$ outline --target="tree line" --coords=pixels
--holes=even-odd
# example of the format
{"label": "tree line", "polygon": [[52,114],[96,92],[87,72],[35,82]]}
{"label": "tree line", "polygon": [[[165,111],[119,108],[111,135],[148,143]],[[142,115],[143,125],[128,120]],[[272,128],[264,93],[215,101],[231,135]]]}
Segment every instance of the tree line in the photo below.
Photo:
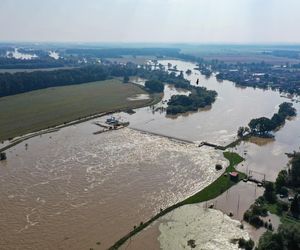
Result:
{"label": "tree line", "polygon": [[55,71],[44,71],[24,72],[20,72],[12,74],[8,73],[4,73],[0,74],[0,97],[22,93],[45,88],[69,85],[80,84],[88,82],[104,80],[114,77],[124,77],[137,76],[151,80],[157,80],[173,84],[177,87],[186,87],[190,84],[189,81],[185,80],[182,75],[176,76],[176,74],[168,74],[168,72],[159,69],[153,70],[146,66],[139,67],[135,64],[129,63],[125,65],[115,64],[91,65],[79,68],[54,70]]}
{"label": "tree line", "polygon": [[[280,225],[278,231],[274,233],[270,232],[267,232],[260,238],[257,250],[279,249],[294,250],[300,249],[300,226],[299,222],[300,210],[300,198],[298,194],[300,186],[300,152],[294,152],[290,161],[290,167],[288,170],[284,170],[280,171],[277,178],[275,183],[267,183],[266,188],[263,199],[270,204],[276,204],[276,212],[280,217],[284,212],[287,216],[291,216],[293,223],[283,223],[283,225]],[[277,198],[276,194],[280,194],[282,198],[287,196],[293,194],[293,198],[291,202],[285,203]]]}
{"label": "tree line", "polygon": [[104,48],[100,49],[94,48],[74,48],[72,49],[66,49],[64,53],[68,56],[77,56],[89,58],[95,58],[95,57],[104,59],[105,58],[120,58],[124,56],[129,55],[136,57],[137,56],[154,56],[158,58],[170,57],[190,61],[199,62],[203,62],[203,59],[195,56],[181,53],[181,49],[177,48]]}
{"label": "tree line", "polygon": [[0,69],[25,69],[46,68],[62,67],[66,65],[70,65],[72,63],[68,60],[62,59],[56,59],[49,57],[42,58],[38,58],[27,60],[18,59],[14,58],[0,57]]}

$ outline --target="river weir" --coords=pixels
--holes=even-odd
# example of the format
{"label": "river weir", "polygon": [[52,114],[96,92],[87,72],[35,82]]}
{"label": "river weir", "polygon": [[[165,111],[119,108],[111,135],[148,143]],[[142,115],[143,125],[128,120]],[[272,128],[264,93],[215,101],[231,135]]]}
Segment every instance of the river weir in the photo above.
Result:
{"label": "river weir", "polygon": [[134,226],[150,217],[161,209],[167,207],[183,199],[209,184],[221,174],[215,171],[216,163],[226,166],[227,162],[223,159],[222,154],[208,148],[199,149],[196,145],[176,142],[165,138],[143,133],[126,128],[98,135],[91,133],[98,128],[90,122],[63,129],[55,133],[44,135],[29,140],[27,149],[24,142],[11,149],[7,152],[9,161],[1,164],[2,177],[0,182],[2,206],[6,212],[1,215],[1,220],[5,226],[5,230],[1,231],[3,239],[1,243],[5,249],[14,249],[15,239],[22,239],[23,249],[29,249],[33,246],[37,249],[85,249],[97,242],[101,241],[101,248],[105,249]]}
{"label": "river weir", "polygon": [[[105,133],[93,134],[100,129],[93,123],[98,122],[103,123],[108,117],[102,117],[64,128],[26,140],[6,151],[7,161],[0,161],[0,190],[1,206],[0,249],[106,249],[140,223],[146,221],[159,211],[186,198],[207,186],[223,174],[215,169],[215,164],[221,164],[224,168],[228,163],[224,158],[221,151],[208,147],[197,147],[203,140],[223,147],[234,140],[239,126],[244,126],[253,118],[264,116],[270,117],[282,102],[286,101],[278,92],[248,88],[241,88],[228,81],[218,82],[214,76],[207,79],[195,70],[196,64],[180,61],[161,61],[165,65],[169,62],[185,72],[191,68],[192,74],[184,76],[194,85],[199,78],[199,85],[218,91],[218,98],[212,106],[199,111],[177,116],[166,116],[163,108],[172,94],[189,94],[182,90],[177,90],[170,85],[166,85],[163,101],[154,106],[136,109],[134,114],[120,113],[114,115],[130,122],[130,127]],[[265,173],[268,180],[274,180],[279,170],[285,167],[288,159],[284,153],[299,149],[300,142],[298,131],[300,120],[296,117],[275,133],[275,140],[261,144],[257,142],[245,142],[231,150],[237,152],[247,160],[237,168],[241,171],[251,170]],[[143,232],[154,242],[148,249],[170,249],[168,238],[182,234],[177,229],[189,214],[194,212],[201,217],[205,212],[200,208],[196,213],[193,208],[182,207]],[[238,228],[239,223],[225,217],[229,226],[234,228],[233,234],[222,234],[218,242],[207,249],[215,249],[223,241],[225,250],[230,240],[235,234],[249,236]],[[214,225],[220,225],[225,216],[217,210]],[[166,231],[167,219],[173,218],[175,222],[171,226],[174,230]],[[196,233],[198,238],[192,238],[198,246],[206,236]],[[226,208],[226,195],[219,204]],[[300,105],[295,103],[298,113],[300,112]],[[201,228],[207,224],[195,225]],[[169,140],[171,136],[178,140]],[[187,243],[179,237],[178,240]]]}

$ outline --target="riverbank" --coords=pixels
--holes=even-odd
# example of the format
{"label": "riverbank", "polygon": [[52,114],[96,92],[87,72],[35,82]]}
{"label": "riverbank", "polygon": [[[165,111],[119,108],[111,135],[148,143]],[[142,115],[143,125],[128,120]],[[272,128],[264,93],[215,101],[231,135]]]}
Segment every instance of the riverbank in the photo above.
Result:
{"label": "riverbank", "polygon": [[224,175],[222,175],[216,180],[211,184],[197,193],[186,199],[165,209],[161,209],[161,211],[149,220],[145,222],[141,222],[139,226],[137,226],[130,232],[122,238],[109,248],[110,250],[114,250],[119,248],[128,240],[143,230],[155,221],[163,216],[176,209],[180,207],[185,205],[203,202],[215,198],[237,183],[241,180],[247,176],[240,172],[236,181],[231,181],[229,173],[236,171],[235,167],[244,160],[242,157],[235,153],[228,152],[224,152],[223,154],[225,158],[229,161],[229,165],[225,170]]}
{"label": "riverbank", "polygon": [[45,89],[7,97],[0,98],[2,109],[0,116],[0,141],[2,141],[26,134],[33,133],[39,134],[37,131],[60,128],[72,125],[92,119],[100,116],[104,113],[111,113],[153,105],[159,102],[162,98],[162,94],[151,94],[149,99],[129,101],[128,98],[147,93],[142,87],[132,84],[124,84],[116,79],[73,86],[69,86]]}
{"label": "riverbank", "polygon": [[[86,117],[80,118],[70,122],[66,122],[63,124],[59,125],[46,129],[31,133],[27,134],[23,136],[20,136],[12,140],[6,145],[4,147],[0,148],[0,153],[5,151],[13,147],[22,142],[34,137],[39,136],[50,133],[55,132],[63,128],[86,122],[90,120],[116,113],[121,112],[127,111],[133,108],[141,108],[137,106],[138,107],[127,108],[127,107],[120,109],[106,112],[92,115]],[[160,101],[162,96],[159,94],[151,94],[151,98],[146,100],[150,102],[145,106],[150,106],[155,104]]]}

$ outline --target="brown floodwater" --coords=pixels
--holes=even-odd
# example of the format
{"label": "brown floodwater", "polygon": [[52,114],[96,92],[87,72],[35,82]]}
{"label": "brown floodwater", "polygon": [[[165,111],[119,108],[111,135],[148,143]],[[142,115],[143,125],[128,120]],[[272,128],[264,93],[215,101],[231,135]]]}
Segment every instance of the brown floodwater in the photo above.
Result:
{"label": "brown floodwater", "polygon": [[[225,166],[227,164],[220,153],[208,148],[199,148],[192,144],[186,144],[132,130],[127,128],[98,135],[92,133],[100,128],[90,122],[66,128],[58,132],[44,135],[28,140],[28,147],[24,142],[11,149],[7,153],[8,160],[1,163],[0,195],[1,203],[0,249],[88,249],[92,247],[96,249],[105,249],[135,226],[158,212],[160,208],[164,208],[181,200],[207,185],[220,175],[215,169],[215,164],[220,163]],[[95,244],[100,241],[100,245]]]}
{"label": "brown floodwater", "polygon": [[[125,115],[124,117],[130,121],[131,127],[188,140],[196,142],[205,141],[226,145],[236,138],[236,133],[239,127],[247,125],[251,119],[263,116],[270,117],[278,110],[279,103],[292,101],[284,97],[277,91],[257,89],[246,87],[242,88],[229,81],[218,82],[214,76],[207,78],[201,75],[195,70],[196,64],[176,60],[172,61],[160,61],[165,65],[170,62],[180,70],[186,71],[188,69],[192,69],[192,75],[184,75],[194,85],[196,85],[196,80],[199,79],[199,85],[218,91],[218,96],[216,101],[211,108],[178,116],[175,120],[174,117],[169,117],[163,112],[154,112],[155,108],[148,107],[139,109],[134,115]],[[288,159],[285,153],[291,152],[295,150],[299,150],[300,142],[300,119],[299,116],[287,121],[284,126],[276,132],[274,140],[266,140],[262,143],[254,142],[244,142],[234,150],[246,157],[246,164],[240,167],[241,170],[249,171],[250,170],[259,172],[266,175],[266,179],[271,181],[276,179],[277,173],[286,166]],[[293,102],[294,106],[300,115],[300,102]],[[165,90],[168,94],[170,87],[166,86]]]}
{"label": "brown floodwater", "polygon": [[[160,137],[128,129],[93,135],[99,128],[90,121],[55,132],[30,139],[7,151],[8,160],[0,163],[0,196],[1,202],[0,225],[0,249],[105,249],[139,223],[149,218],[160,209],[175,203],[203,188],[221,175],[215,171],[215,164],[219,162],[226,164],[220,152],[206,147],[199,148],[192,144],[186,144]],[[197,142],[204,140],[225,145],[235,138],[238,127],[246,125],[252,118],[263,116],[270,117],[277,109],[279,104],[287,100],[274,91],[249,88],[239,88],[229,81],[219,82],[213,77],[207,79],[194,70],[195,64],[179,61],[170,62],[185,72],[188,68],[194,72],[187,77],[194,84],[199,77],[200,85],[218,91],[218,98],[211,108],[175,117],[168,117],[162,109],[172,94],[189,94],[182,90],[178,91],[168,84],[165,88],[165,95],[163,101],[155,106],[138,109],[132,115],[121,113],[115,115],[131,122],[129,127],[150,132]],[[275,134],[275,140],[264,143],[243,143],[234,150],[243,155],[247,161],[239,168],[244,171],[251,170],[265,174],[267,179],[274,180],[279,170],[285,167],[288,160],[284,153],[299,149],[300,142],[299,126],[300,121],[297,115]],[[241,204],[245,208],[253,200],[254,196],[250,200]],[[157,237],[158,230],[154,230],[152,236]],[[296,109],[300,112],[299,104],[295,103]]]}

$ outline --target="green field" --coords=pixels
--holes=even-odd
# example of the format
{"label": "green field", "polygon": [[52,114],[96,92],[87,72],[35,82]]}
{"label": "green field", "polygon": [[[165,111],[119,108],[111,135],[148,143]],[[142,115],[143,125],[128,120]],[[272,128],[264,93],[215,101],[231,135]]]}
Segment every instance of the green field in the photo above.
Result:
{"label": "green field", "polygon": [[116,79],[109,80],[89,83],[77,85],[49,88],[11,96],[0,98],[0,141],[4,140],[57,125],[91,115],[104,112],[117,111],[115,110],[130,108],[145,106],[153,102],[153,95],[151,100],[146,100],[130,101],[126,98],[139,94],[147,93],[141,88],[133,84],[124,84],[120,81]]}

